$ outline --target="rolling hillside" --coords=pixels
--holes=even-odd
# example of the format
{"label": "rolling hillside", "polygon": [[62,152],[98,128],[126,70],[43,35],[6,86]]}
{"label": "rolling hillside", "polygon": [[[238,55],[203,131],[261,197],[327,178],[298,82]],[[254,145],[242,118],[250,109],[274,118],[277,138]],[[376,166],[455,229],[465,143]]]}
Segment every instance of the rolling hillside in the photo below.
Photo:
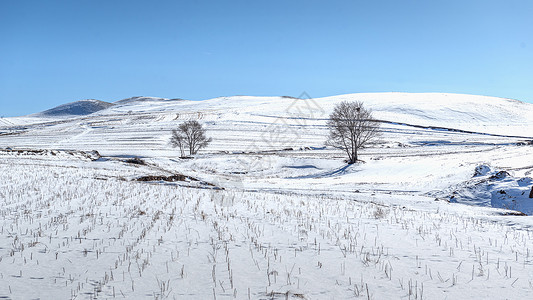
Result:
{"label": "rolling hillside", "polygon": [[[533,199],[529,198],[533,183],[533,105],[513,100],[469,95],[384,93],[343,95],[316,99],[297,99],[289,97],[225,97],[201,101],[140,97],[128,98],[88,114],[40,114],[0,120],[0,196],[3,200],[0,224],[0,298],[54,298],[249,299],[448,299],[526,299],[533,291],[532,231]],[[360,152],[361,163],[346,165],[343,152],[324,146],[327,134],[326,119],[336,103],[346,100],[364,102],[381,122],[382,136]],[[192,159],[181,159],[169,145],[170,131],[188,119],[201,121],[214,141]]]}

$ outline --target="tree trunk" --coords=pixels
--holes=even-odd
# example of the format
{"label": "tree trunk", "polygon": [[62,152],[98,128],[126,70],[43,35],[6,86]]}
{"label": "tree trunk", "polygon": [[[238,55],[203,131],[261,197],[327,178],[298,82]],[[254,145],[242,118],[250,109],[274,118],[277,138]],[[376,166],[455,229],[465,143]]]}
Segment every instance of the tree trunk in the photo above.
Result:
{"label": "tree trunk", "polygon": [[354,136],[352,136],[352,142],[351,140],[352,148],[352,162],[355,163],[357,162],[357,154],[356,141],[356,137]]}
{"label": "tree trunk", "polygon": [[352,152],[350,153],[349,154],[349,162],[347,163],[352,164],[356,162],[356,157],[353,155],[356,153]]}
{"label": "tree trunk", "polygon": [[529,198],[533,198],[533,186],[532,186],[529,196]]}

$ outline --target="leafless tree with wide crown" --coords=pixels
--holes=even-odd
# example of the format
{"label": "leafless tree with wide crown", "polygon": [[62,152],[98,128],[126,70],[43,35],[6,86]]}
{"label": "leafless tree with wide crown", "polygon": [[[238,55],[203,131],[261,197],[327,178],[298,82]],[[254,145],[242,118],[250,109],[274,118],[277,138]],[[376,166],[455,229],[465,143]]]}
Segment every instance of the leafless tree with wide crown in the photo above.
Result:
{"label": "leafless tree with wide crown", "polygon": [[192,120],[194,121],[187,121],[179,125],[178,129],[172,131],[170,142],[173,147],[179,147],[182,158],[185,156],[185,151],[188,150],[189,155],[193,155],[197,153],[200,149],[204,148],[213,140],[206,137],[206,131],[198,121]]}
{"label": "leafless tree with wide crown", "polygon": [[343,101],[335,106],[333,111],[330,115],[327,124],[329,131],[329,137],[325,144],[345,151],[348,157],[348,163],[351,164],[358,162],[358,151],[372,140],[379,136],[380,132],[380,122],[373,118],[372,111],[364,107],[362,102],[357,101],[353,102]]}

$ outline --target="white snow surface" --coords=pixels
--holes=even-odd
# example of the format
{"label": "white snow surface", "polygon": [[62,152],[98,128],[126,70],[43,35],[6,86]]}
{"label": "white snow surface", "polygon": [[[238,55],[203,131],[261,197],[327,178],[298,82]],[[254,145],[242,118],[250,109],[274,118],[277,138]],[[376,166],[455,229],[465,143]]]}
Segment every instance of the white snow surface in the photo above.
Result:
{"label": "white snow surface", "polygon": [[[198,101],[145,97],[128,98],[88,115],[76,116],[35,115],[0,119],[0,216],[0,297],[18,299],[154,298],[159,299],[350,299],[526,299],[533,293],[532,228],[533,216],[533,199],[528,198],[533,185],[533,105],[514,100],[480,96],[452,94],[373,93],[344,95],[313,99],[237,96]],[[360,153],[362,163],[346,166],[343,153],[324,145],[327,135],[326,119],[337,102],[344,101],[362,101],[382,122],[382,135]],[[181,122],[194,119],[202,123],[214,141],[192,159],[180,159],[178,151],[169,147],[170,134]],[[136,181],[143,176],[170,176],[174,174],[190,176],[183,181]],[[132,163],[132,157],[140,157],[144,164]]]}

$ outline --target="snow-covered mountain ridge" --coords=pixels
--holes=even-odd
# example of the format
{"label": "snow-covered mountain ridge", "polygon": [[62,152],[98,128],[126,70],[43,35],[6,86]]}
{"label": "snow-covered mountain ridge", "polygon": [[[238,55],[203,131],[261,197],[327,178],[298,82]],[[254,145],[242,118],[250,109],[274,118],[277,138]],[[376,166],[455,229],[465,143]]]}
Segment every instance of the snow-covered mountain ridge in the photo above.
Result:
{"label": "snow-covered mountain ridge", "polygon": [[[530,127],[533,123],[533,104],[508,99],[484,96],[438,93],[359,93],[311,99],[306,99],[313,104],[315,110],[331,111],[333,106],[340,101],[361,101],[369,108],[373,110],[376,118],[383,120],[425,126],[455,127],[457,129],[479,131],[490,133],[516,135],[525,133],[516,127]],[[294,98],[278,97],[231,96],[199,101],[191,101],[151,97],[134,97],[117,101],[100,111],[98,115],[109,115],[121,112],[167,112],[172,111],[201,112],[206,113],[235,111],[274,116],[286,116],[291,102],[298,101]],[[321,117],[328,117],[324,113]]]}
{"label": "snow-covered mountain ridge", "polygon": [[[516,100],[492,97],[471,95],[438,93],[362,93],[333,96],[321,98],[307,99],[316,111],[329,112],[335,104],[341,101],[363,101],[368,108],[373,110],[376,118],[383,120],[424,126],[457,127],[456,129],[480,131],[501,134],[508,130],[507,134],[517,134],[521,131],[515,127],[530,127],[533,123],[533,104],[521,102]],[[199,112],[210,114],[217,112],[235,112],[278,117],[286,116],[291,113],[289,109],[291,102],[299,101],[294,98],[282,97],[231,96],[199,101],[193,101],[152,97],[135,97],[119,100],[112,103],[96,100],[83,100],[62,105],[32,116],[40,116],[47,117],[71,115],[76,116],[96,113],[101,116],[122,113],[157,113],[178,111],[190,113]],[[37,118],[19,118],[11,118],[16,123],[39,122]],[[328,114],[321,114],[322,119]]]}

